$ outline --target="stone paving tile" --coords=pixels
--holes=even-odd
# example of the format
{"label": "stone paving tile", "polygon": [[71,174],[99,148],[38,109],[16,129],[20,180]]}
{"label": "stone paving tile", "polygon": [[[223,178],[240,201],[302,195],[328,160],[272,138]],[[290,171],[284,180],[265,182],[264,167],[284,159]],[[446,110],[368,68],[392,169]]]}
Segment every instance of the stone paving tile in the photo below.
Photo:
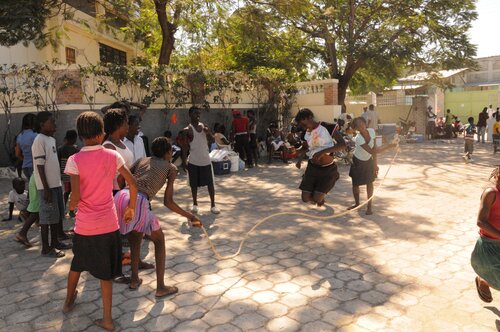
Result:
{"label": "stone paving tile", "polygon": [[[406,145],[374,201],[374,215],[366,217],[362,210],[337,219],[317,221],[311,218],[288,216],[276,217],[260,227],[248,240],[240,256],[224,261],[216,260],[200,232],[187,229],[184,221],[161,205],[160,198],[151,202],[165,232],[167,251],[166,282],[180,287],[178,295],[155,301],[156,276],[153,270],[140,272],[144,282],[139,291],[131,292],[123,285],[113,285],[113,313],[120,331],[438,331],[496,331],[500,326],[499,296],[493,290],[494,302],[485,305],[478,299],[474,285],[474,274],[468,261],[477,236],[475,221],[480,193],[488,185],[487,178],[496,160],[486,146],[478,145],[474,163],[464,164],[460,157],[462,141]],[[0,224],[0,331],[99,331],[92,321],[102,316],[99,282],[86,273],[82,274],[78,289],[80,293],[74,311],[65,316],[60,312],[65,295],[66,279],[72,253],[57,261],[39,257],[40,240],[37,228],[30,230],[29,237],[35,244],[34,248],[24,249],[11,239],[21,225],[14,221]],[[296,211],[325,216],[331,213],[330,205],[339,212],[352,202],[348,167],[339,164],[341,178],[327,200],[326,211],[301,205],[296,187],[302,173],[292,166],[272,165],[216,178],[217,199],[223,212],[217,216],[209,214],[209,198],[200,194],[200,217],[210,230],[211,238],[222,254],[233,254],[245,233],[260,219],[274,212]],[[181,174],[175,199],[186,209],[190,201],[190,193]],[[144,260],[155,262],[152,242],[143,241],[142,252]],[[5,207],[10,180],[0,179],[0,204]],[[390,158],[388,154],[380,157],[381,175],[385,172]],[[66,229],[72,226],[72,220],[66,220]]]}
{"label": "stone paving tile", "polygon": [[281,318],[276,318],[270,321],[269,322],[266,326],[266,330],[274,332],[274,331],[287,332],[293,332],[299,330],[300,326],[300,324],[292,319],[288,317],[279,317]]}

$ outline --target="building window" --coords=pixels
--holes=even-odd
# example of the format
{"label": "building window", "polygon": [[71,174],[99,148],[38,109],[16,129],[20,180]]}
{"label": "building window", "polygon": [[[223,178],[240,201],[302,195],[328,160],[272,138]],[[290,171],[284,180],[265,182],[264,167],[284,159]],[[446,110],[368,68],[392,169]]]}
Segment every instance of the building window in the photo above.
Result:
{"label": "building window", "polygon": [[112,47],[99,43],[100,61],[100,62],[105,63],[111,63],[121,65],[126,65],[127,61],[126,52],[121,51]]}
{"label": "building window", "polygon": [[66,63],[69,64],[75,64],[76,62],[76,50],[72,48],[66,47],[65,51],[66,57]]}

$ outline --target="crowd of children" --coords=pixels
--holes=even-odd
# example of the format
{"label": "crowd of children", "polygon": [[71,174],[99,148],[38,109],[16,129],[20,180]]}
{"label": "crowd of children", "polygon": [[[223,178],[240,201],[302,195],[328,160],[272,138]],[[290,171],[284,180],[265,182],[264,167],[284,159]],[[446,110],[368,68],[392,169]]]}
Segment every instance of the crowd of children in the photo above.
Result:
{"label": "crowd of children", "polygon": [[[28,194],[24,178],[13,179],[13,189],[9,195],[9,220],[16,207],[24,225],[14,239],[27,247],[33,246],[28,238],[28,231],[35,222],[40,224],[42,256],[57,258],[65,256],[63,250],[72,248],[73,257],[68,278],[67,295],[63,308],[65,314],[73,309],[78,293],[76,289],[81,273],[87,271],[100,281],[103,306],[103,318],[95,323],[106,330],[114,330],[114,325],[111,313],[113,280],[119,277],[125,278],[130,290],[137,290],[143,282],[138,273],[141,268],[156,268],[157,286],[155,297],[160,298],[176,293],[178,288],[165,285],[165,238],[158,219],[151,209],[151,202],[165,185],[163,201],[166,207],[187,219],[191,227],[201,227],[202,223],[196,215],[198,211],[198,188],[207,185],[211,203],[210,211],[215,214],[221,213],[215,204],[214,180],[209,155],[209,138],[213,138],[210,129],[200,122],[200,108],[192,107],[189,111],[190,124],[180,133],[177,148],[173,151],[170,132],[153,140],[151,147],[151,157],[147,157],[135,138],[140,125],[128,108],[118,104],[119,108],[106,108],[103,117],[94,112],[84,112],[77,117],[76,130],[69,130],[65,135],[63,144],[57,149],[54,134],[56,130],[55,120],[51,112],[39,112],[33,120],[37,133],[30,148],[33,168],[31,175],[28,163],[23,169],[25,176],[30,175]],[[300,187],[303,201],[323,206],[326,194],[333,188],[339,176],[332,153],[345,149],[340,123],[327,124],[315,121],[313,113],[305,108],[297,114],[295,128],[286,139],[274,124],[270,126],[267,144],[271,146],[270,154],[278,150],[287,143],[308,156],[309,161]],[[359,188],[357,197],[355,189],[362,185],[373,186],[376,165],[373,133],[366,129],[366,121],[360,117],[353,120],[353,128],[360,132],[355,155],[359,160],[351,169],[355,202],[359,205]],[[185,211],[174,200],[174,184],[178,171],[172,160],[174,153],[181,149],[182,168],[187,169],[193,200],[191,211]],[[250,125],[245,124],[238,133],[240,147],[243,153],[247,145],[255,149],[257,144],[255,123],[253,119]],[[141,241],[147,235],[155,247],[155,266],[140,261]],[[130,246],[131,278],[125,277],[122,270],[122,238],[127,237]],[[72,234],[64,233],[63,227],[66,205],[70,216],[76,218]],[[247,165],[258,156],[248,151]],[[84,142],[81,150],[76,147],[77,136]],[[24,146],[20,155],[29,159],[28,151]],[[72,237],[72,244],[64,241]],[[297,165],[300,169],[302,155]],[[370,204],[367,214],[372,213]],[[130,126],[134,126],[131,134]]]}

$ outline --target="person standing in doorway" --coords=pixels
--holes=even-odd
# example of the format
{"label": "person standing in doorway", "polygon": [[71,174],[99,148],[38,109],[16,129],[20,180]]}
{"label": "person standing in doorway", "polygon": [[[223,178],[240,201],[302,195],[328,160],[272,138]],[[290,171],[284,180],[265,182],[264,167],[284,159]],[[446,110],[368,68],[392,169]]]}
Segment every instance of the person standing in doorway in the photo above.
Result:
{"label": "person standing in doorway", "polygon": [[[188,172],[193,202],[191,212],[198,213],[198,204],[197,197],[198,187],[207,186],[211,203],[211,212],[218,215],[220,211],[215,204],[215,194],[213,174],[210,160],[207,136],[212,136],[209,128],[199,121],[201,112],[200,108],[194,106],[189,109],[190,124],[182,131],[182,168]],[[189,159],[188,157],[189,150]]]}
{"label": "person standing in doorway", "polygon": [[477,125],[476,124],[477,130],[477,142],[480,143],[480,142],[485,143],[485,134],[487,123],[488,118],[487,107],[484,107],[483,111],[479,114]]}

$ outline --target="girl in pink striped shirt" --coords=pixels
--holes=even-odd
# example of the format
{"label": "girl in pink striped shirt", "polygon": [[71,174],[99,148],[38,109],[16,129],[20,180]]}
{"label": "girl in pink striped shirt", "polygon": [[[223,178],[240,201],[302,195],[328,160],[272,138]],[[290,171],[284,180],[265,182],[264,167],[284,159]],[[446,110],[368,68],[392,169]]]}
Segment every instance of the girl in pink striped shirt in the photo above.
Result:
{"label": "girl in pink striped shirt", "polygon": [[122,157],[115,151],[103,148],[102,143],[104,136],[102,118],[95,112],[84,112],[77,118],[77,127],[78,133],[85,145],[80,151],[69,158],[66,165],[65,171],[71,178],[72,191],[69,202],[69,209],[74,210],[78,205],[78,211],[74,228],[73,249],[74,256],[68,278],[67,295],[63,310],[65,314],[73,309],[78,292],[76,289],[81,272],[87,271],[100,280],[103,305],[103,319],[94,322],[99,326],[107,330],[114,330],[114,325],[111,314],[112,302],[112,278],[121,275],[121,243],[117,216],[112,194],[113,180],[117,171],[123,176],[129,185],[130,191],[135,193],[125,211],[125,221],[129,222],[133,219],[136,200],[137,187],[134,178],[126,166]]}

